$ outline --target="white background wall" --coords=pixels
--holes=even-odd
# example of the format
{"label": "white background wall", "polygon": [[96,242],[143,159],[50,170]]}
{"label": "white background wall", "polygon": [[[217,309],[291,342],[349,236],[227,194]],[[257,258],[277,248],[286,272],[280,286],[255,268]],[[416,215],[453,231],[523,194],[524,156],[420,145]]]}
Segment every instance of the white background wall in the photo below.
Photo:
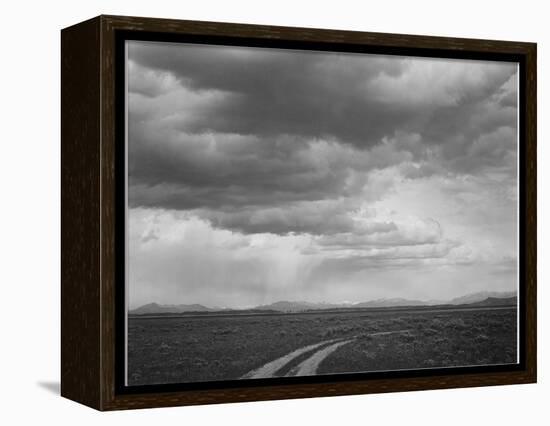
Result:
{"label": "white background wall", "polygon": [[[96,424],[168,425],[183,422],[189,425],[293,425],[297,423],[323,425],[352,423],[445,425],[486,424],[510,425],[529,424],[548,424],[549,371],[544,357],[548,352],[549,293],[544,289],[550,273],[547,260],[548,248],[542,242],[550,231],[544,216],[550,214],[547,181],[550,177],[550,151],[545,144],[548,134],[546,123],[550,91],[545,75],[550,72],[550,34],[545,1],[535,1],[398,1],[354,2],[342,0],[335,2],[284,0],[262,2],[197,0],[181,1],[149,0],[121,0],[74,2],[17,0],[2,3],[0,100],[2,111],[0,129],[2,153],[0,157],[1,214],[0,249],[0,314],[1,318],[0,373],[0,422],[7,425],[40,423],[89,425]],[[463,37],[533,41],[539,43],[539,133],[539,384],[516,386],[345,397],[104,413],[96,412],[58,396],[59,371],[60,227],[60,29],[101,13],[174,18]]]}

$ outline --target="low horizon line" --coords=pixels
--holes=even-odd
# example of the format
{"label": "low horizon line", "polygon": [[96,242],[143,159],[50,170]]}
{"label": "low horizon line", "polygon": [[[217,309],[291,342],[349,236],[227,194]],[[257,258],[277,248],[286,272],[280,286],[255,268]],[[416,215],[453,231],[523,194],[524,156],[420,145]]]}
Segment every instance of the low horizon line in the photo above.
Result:
{"label": "low horizon line", "polygon": [[244,310],[257,308],[285,302],[288,303],[300,303],[316,305],[347,305],[351,306],[364,303],[374,302],[388,300],[401,300],[413,302],[419,302],[423,303],[438,302],[445,303],[457,299],[481,293],[514,293],[517,297],[518,289],[500,290],[496,291],[488,290],[482,290],[474,292],[461,294],[463,295],[444,299],[435,298],[431,299],[427,299],[400,297],[385,297],[360,301],[342,301],[334,302],[324,301],[314,302],[301,299],[278,299],[270,302],[244,306],[222,306],[210,305],[198,302],[180,303],[163,303],[154,301],[141,304],[132,308],[128,307],[128,312],[138,309],[144,306],[155,304],[154,305],[171,307],[199,305],[205,308],[215,310],[220,309]]}

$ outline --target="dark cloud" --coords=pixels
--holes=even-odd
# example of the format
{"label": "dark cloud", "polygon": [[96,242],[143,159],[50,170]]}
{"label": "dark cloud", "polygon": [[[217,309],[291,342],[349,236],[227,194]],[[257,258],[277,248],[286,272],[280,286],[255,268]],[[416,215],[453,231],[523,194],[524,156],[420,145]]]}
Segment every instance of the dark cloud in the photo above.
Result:
{"label": "dark cloud", "polygon": [[[129,205],[191,211],[218,227],[246,233],[302,233],[334,235],[361,231],[351,217],[362,203],[377,200],[390,190],[395,178],[419,179],[435,175],[474,174],[496,169],[515,175],[517,95],[514,64],[423,59],[245,48],[132,42],[129,49]],[[374,174],[392,168],[388,176]]]}
{"label": "dark cloud", "polygon": [[[130,132],[131,143],[129,148],[130,206],[159,206],[176,209],[214,208],[220,210],[236,208],[244,209],[251,206],[278,206],[305,201],[329,200],[357,196],[368,181],[367,171],[382,168],[411,159],[412,154],[392,144],[381,145],[368,151],[357,152],[352,148],[336,141],[308,140],[285,134],[277,138],[265,138],[232,134],[203,134],[197,135],[175,132],[160,125],[146,126],[136,125]],[[366,194],[363,200],[370,198]]]}
{"label": "dark cloud", "polygon": [[361,55],[345,55],[269,49],[260,49],[233,47],[187,46],[147,43],[131,45],[130,59],[143,67],[170,72],[185,86],[197,91],[219,90],[231,94],[231,102],[220,102],[212,106],[211,112],[184,126],[186,130],[196,133],[211,131],[271,136],[283,133],[311,137],[328,137],[333,136],[365,146],[373,145],[384,135],[386,128],[412,112],[374,102],[369,96],[367,84],[382,73],[392,75],[402,73],[405,65],[391,57],[373,56],[367,60]]}
{"label": "dark cloud", "polygon": [[389,232],[397,230],[396,225],[391,222],[378,222],[372,218],[367,217],[366,220],[360,220],[359,204],[356,200],[344,199],[328,200],[294,203],[277,207],[248,208],[232,211],[206,210],[193,213],[209,221],[216,227],[235,230],[247,234],[264,232],[282,235],[296,233],[300,233],[316,235],[339,235],[343,232],[350,233],[361,236]]}
{"label": "dark cloud", "polygon": [[[513,64],[478,63],[465,61],[419,60],[415,62],[397,57],[374,55],[343,54],[234,47],[226,47],[148,43],[134,43],[129,54],[132,61],[147,69],[167,72],[184,86],[199,92],[218,90],[228,94],[227,98],[211,105],[208,112],[181,126],[181,130],[193,133],[212,132],[250,134],[265,136],[288,134],[318,138],[334,137],[365,149],[377,143],[385,136],[392,136],[396,131],[421,132],[425,141],[444,145],[448,140],[453,147],[465,145],[449,136],[459,133],[468,140],[503,123],[510,124],[509,117],[516,112],[500,110],[515,107],[514,93],[507,93],[502,87],[516,71]],[[143,76],[139,75],[129,89],[143,90]]]}

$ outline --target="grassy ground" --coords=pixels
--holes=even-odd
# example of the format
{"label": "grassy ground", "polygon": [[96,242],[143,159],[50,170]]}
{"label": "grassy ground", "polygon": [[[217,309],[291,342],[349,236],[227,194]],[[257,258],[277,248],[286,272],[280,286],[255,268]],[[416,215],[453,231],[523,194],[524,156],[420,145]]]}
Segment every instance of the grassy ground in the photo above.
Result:
{"label": "grassy ground", "polygon": [[[516,311],[512,309],[457,312],[383,312],[325,313],[301,315],[230,317],[169,318],[151,319],[130,318],[128,334],[128,380],[130,385],[237,379],[249,371],[303,346],[329,339],[359,336],[354,342],[342,347],[323,361],[319,369],[320,374],[414,368],[511,363],[516,361]],[[369,333],[383,332],[408,329],[406,333],[369,337]]]}
{"label": "grassy ground", "polygon": [[484,312],[402,316],[393,320],[393,324],[399,323],[402,327],[410,330],[406,333],[361,338],[352,344],[343,347],[322,363],[319,369],[319,374],[388,370],[499,364],[516,362],[516,320],[515,311],[482,311]]}

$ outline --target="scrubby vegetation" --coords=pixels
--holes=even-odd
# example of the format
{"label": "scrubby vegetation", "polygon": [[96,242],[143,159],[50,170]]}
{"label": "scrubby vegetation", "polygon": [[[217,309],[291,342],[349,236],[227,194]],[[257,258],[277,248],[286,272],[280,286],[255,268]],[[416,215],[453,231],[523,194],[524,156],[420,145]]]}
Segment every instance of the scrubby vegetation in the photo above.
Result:
{"label": "scrubby vegetation", "polygon": [[354,344],[346,345],[327,359],[320,367],[319,373],[338,373],[364,371],[379,371],[399,369],[433,368],[512,363],[516,362],[516,319],[515,310],[503,311],[454,312],[431,315],[426,314],[407,316],[400,318],[408,327],[408,332],[368,337],[368,339],[358,339]]}
{"label": "scrubby vegetation", "polygon": [[[130,385],[237,379],[249,371],[301,347],[335,338],[356,338],[353,342],[343,346],[323,361],[319,368],[318,374],[434,367],[513,363],[516,359],[516,310],[510,309],[437,312],[384,312],[341,312],[263,316],[212,316],[146,319],[129,318],[128,343],[128,380]],[[402,331],[394,334],[378,334],[392,331]]]}

